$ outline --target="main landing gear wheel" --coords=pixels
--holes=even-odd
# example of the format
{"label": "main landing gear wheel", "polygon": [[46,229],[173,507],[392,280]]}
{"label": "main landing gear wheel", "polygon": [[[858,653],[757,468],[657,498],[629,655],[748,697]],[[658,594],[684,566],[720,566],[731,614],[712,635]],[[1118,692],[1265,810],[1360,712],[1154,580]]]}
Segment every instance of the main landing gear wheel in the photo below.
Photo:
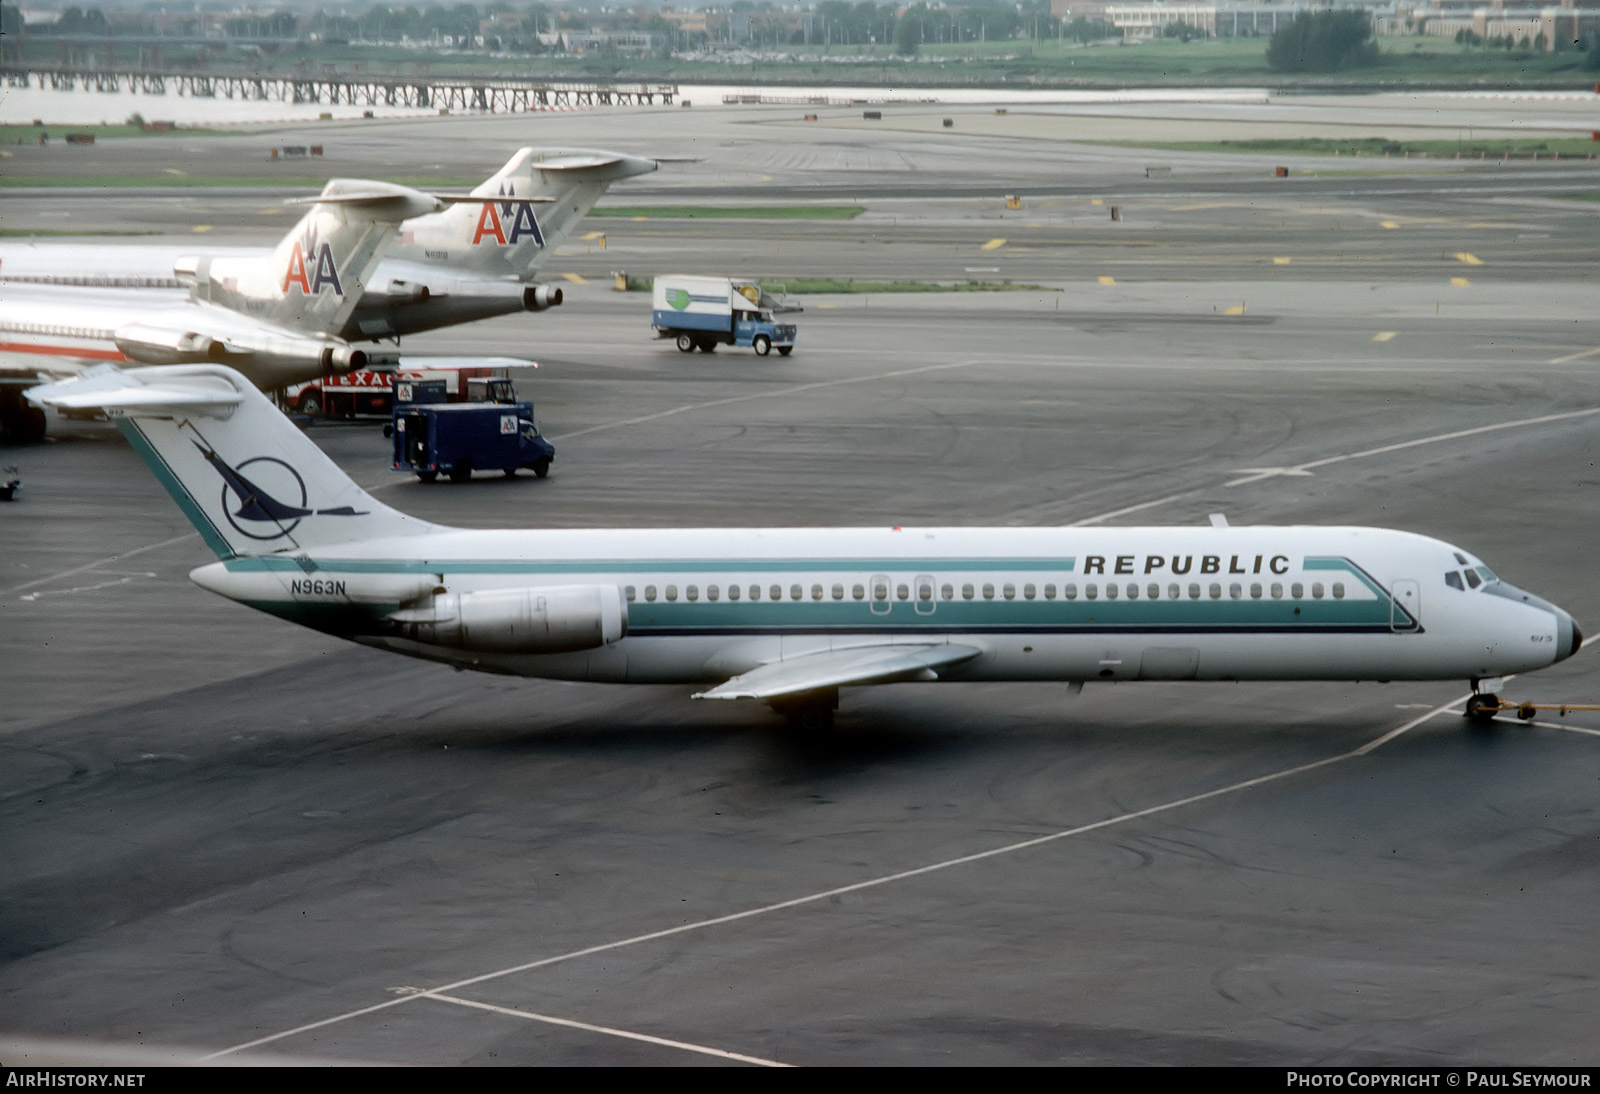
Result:
{"label": "main landing gear wheel", "polygon": [[817,733],[832,730],[834,723],[834,713],[838,705],[838,689],[832,688],[773,702],[769,704],[774,711],[784,717],[790,730],[805,733]]}
{"label": "main landing gear wheel", "polygon": [[695,338],[687,334],[679,334],[676,339],[676,346],[679,351],[683,353],[687,353],[692,352],[696,346]]}
{"label": "main landing gear wheel", "polygon": [[1500,711],[1501,705],[1499,697],[1493,693],[1473,694],[1466,702],[1464,710],[1465,717],[1474,723],[1485,724],[1492,721]]}
{"label": "main landing gear wheel", "polygon": [[757,356],[764,356],[768,355],[772,347],[770,339],[764,335],[757,335],[752,342],[752,346]]}

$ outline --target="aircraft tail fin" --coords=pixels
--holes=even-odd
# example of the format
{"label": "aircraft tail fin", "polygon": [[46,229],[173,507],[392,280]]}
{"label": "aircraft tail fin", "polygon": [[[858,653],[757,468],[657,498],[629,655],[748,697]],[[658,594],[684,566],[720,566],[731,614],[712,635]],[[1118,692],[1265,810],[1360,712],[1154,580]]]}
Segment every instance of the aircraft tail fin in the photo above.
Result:
{"label": "aircraft tail fin", "polygon": [[600,150],[526,147],[518,150],[498,172],[473,190],[470,197],[489,201],[452,201],[451,209],[413,221],[402,229],[388,255],[396,259],[424,264],[442,264],[486,277],[531,280],[542,263],[572,231],[613,182],[657,170],[657,160]]}
{"label": "aircraft tail fin", "polygon": [[301,551],[360,541],[419,535],[436,527],[383,505],[354,482],[241,374],[226,366],[209,364],[148,367],[126,372],[111,365],[97,366],[71,379],[30,389],[26,396],[36,404],[66,410],[101,410],[112,418],[218,557],[224,559]]}
{"label": "aircraft tail fin", "polygon": [[268,257],[222,256],[180,259],[176,272],[179,280],[191,285],[193,296],[299,332],[330,336],[342,330],[401,222],[442,208],[441,200],[404,186],[367,180],[331,179],[320,195],[304,202],[312,207]]}

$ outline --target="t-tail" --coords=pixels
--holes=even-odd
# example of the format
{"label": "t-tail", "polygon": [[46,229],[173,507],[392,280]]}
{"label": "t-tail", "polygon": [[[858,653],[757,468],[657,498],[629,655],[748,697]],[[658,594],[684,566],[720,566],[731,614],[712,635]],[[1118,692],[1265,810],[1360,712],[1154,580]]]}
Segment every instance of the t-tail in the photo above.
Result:
{"label": "t-tail", "polygon": [[311,208],[268,257],[224,256],[181,259],[176,272],[180,280],[191,285],[194,299],[210,302],[290,330],[315,335],[336,335],[343,329],[386,250],[390,247],[396,227],[406,220],[442,209],[441,200],[406,187],[368,180],[336,179],[329,181],[320,195],[307,201]]}
{"label": "t-tail", "polygon": [[441,266],[486,277],[530,281],[545,259],[572,231],[613,182],[657,170],[657,160],[598,150],[522,148],[493,176],[470,192],[473,198],[500,198],[496,201],[457,201],[446,211],[412,221],[399,232],[389,256],[400,261]]}
{"label": "t-tail", "polygon": [[68,380],[31,389],[26,395],[34,403],[63,410],[99,410],[111,417],[216,554],[223,560],[310,551],[325,547],[426,534],[436,527],[387,507],[359,487],[239,372],[222,365],[155,366],[126,372],[104,364]]}

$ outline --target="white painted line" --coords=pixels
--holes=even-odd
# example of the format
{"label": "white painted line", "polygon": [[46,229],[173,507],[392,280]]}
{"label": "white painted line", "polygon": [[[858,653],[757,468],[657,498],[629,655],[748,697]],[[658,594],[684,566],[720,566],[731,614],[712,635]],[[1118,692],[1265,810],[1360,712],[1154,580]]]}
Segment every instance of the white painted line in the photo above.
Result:
{"label": "white painted line", "polygon": [[1537,720],[1532,720],[1521,724],[1556,730],[1600,737],[1600,730],[1584,727],[1558,723],[1553,723]]}
{"label": "white painted line", "polygon": [[6,595],[49,583],[157,549],[198,538],[197,531],[133,549],[88,563],[45,577],[11,587],[0,591],[0,595]]}
{"label": "white painted line", "polygon": [[511,1008],[434,992],[420,991],[410,998],[425,998],[538,1022],[621,1038],[764,1067],[791,1067],[795,1065],[690,1043]]}
{"label": "white painted line", "polygon": [[840,897],[1054,843],[1230,795],[1364,756],[1413,729],[1463,703],[1466,696],[1444,703],[1353,750],[1163,803],[1010,844],[778,902],[595,945],[489,972],[413,993],[295,1027],[220,1050],[200,1059],[206,1062],[401,1005],[417,998],[435,997],[494,980],[598,954],[610,952],[827,901]]}
{"label": "white painted line", "polygon": [[1268,469],[1224,483],[1225,488],[1243,485],[1281,474],[1309,474],[1312,469],[1433,444],[1512,429],[1593,416],[1600,413],[1600,407],[1495,423],[1488,425],[1449,432],[1363,450],[1331,456],[1286,468]]}
{"label": "white painted line", "polygon": [[84,586],[78,586],[61,589],[46,589],[22,595],[19,599],[24,602],[36,602],[42,598],[68,595],[99,590],[128,584],[140,579],[156,578],[157,574],[153,572],[140,572],[119,577],[115,579]]}
{"label": "white painted line", "polygon": [[1589,357],[1600,355],[1600,347],[1599,347],[1551,359],[1547,363],[1552,365],[1557,364],[1562,364]]}

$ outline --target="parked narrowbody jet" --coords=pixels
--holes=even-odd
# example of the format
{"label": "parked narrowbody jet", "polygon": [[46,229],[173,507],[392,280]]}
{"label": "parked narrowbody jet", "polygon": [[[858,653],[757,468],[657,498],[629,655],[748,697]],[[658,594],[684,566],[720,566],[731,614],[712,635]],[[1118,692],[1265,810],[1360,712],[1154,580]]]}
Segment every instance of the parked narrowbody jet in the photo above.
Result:
{"label": "parked narrowbody jet", "polygon": [[1573,655],[1584,638],[1568,612],[1495,578],[1479,560],[1449,543],[1401,531],[1363,527],[927,528],[805,528],[646,530],[462,530],[431,524],[391,509],[364,492],[236,371],[213,365],[120,371],[110,366],[29,393],[34,401],[66,409],[99,408],[111,415],[219,558],[189,575],[202,587],[278,617],[369,646],[485,672],[591,681],[695,684],[702,699],[760,699],[812,725],[830,721],[840,687],[900,681],[1115,680],[1396,680],[1485,679],[1542,668]]}
{"label": "parked narrowbody jet", "polygon": [[[466,196],[438,198],[404,223],[391,219],[380,236],[377,266],[354,278],[339,264],[289,271],[282,284],[284,295],[297,288],[317,300],[339,298],[340,310],[322,309],[319,336],[347,343],[369,342],[520,311],[539,311],[563,302],[560,287],[532,283],[537,270],[613,182],[657,169],[657,161],[599,150],[522,148],[500,170]],[[49,243],[0,245],[0,278],[7,287],[0,311],[0,419],[0,430],[24,439],[43,434],[44,418],[21,401],[20,390],[39,372],[57,375],[93,361],[152,363],[202,359],[193,355],[156,357],[129,350],[116,336],[122,326],[195,298],[235,308],[214,289],[242,264],[262,263],[277,276],[284,267],[261,249],[227,248],[197,256],[191,248],[115,247]],[[342,354],[317,371],[271,369],[258,375],[250,361],[227,357],[267,388],[305,380],[347,366]],[[261,304],[244,304],[247,315],[262,315]],[[300,225],[278,249],[305,233]],[[344,291],[345,282],[360,282],[357,292]],[[371,351],[347,349],[362,360]]]}

